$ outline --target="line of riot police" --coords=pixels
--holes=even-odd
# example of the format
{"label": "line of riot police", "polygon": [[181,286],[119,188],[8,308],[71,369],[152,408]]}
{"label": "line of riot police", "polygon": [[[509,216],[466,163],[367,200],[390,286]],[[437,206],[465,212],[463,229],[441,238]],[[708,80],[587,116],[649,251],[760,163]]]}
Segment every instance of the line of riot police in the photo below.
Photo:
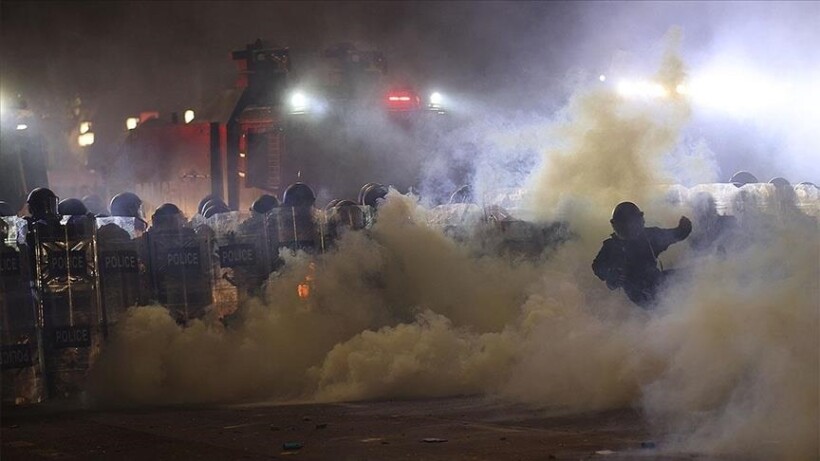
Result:
{"label": "line of riot police", "polygon": [[28,199],[29,217],[3,216],[0,222],[0,315],[2,319],[2,386],[3,404],[33,404],[48,398],[81,395],[86,374],[100,352],[113,326],[135,305],[162,304],[177,322],[184,325],[209,313],[221,319],[232,314],[245,298],[258,295],[266,279],[284,264],[279,252],[298,250],[314,254],[326,251],[343,232],[367,228],[371,224],[375,202],[387,194],[386,186],[367,184],[359,203],[351,201],[336,201],[323,210],[315,208],[315,195],[308,185],[298,182],[286,190],[281,201],[267,194],[255,201],[249,213],[232,212],[215,196],[204,199],[198,214],[188,222],[176,205],[164,203],[152,214],[150,227],[143,217],[141,200],[134,193],[120,193],[110,202],[110,216],[89,214],[82,201],[69,198],[60,202],[52,190],[41,188],[31,192]]}

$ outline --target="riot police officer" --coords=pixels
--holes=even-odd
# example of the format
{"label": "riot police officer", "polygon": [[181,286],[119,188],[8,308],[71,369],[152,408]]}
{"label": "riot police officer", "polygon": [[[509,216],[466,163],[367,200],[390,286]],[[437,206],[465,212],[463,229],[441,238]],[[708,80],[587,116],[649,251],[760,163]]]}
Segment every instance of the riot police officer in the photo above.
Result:
{"label": "riot police officer", "polygon": [[109,214],[102,199],[97,194],[90,194],[92,195],[87,195],[82,198],[82,201],[90,213],[94,214],[95,216],[100,215],[105,215]]}
{"label": "riot police officer", "polygon": [[315,204],[316,196],[311,187],[306,184],[301,182],[298,182],[291,185],[284,191],[282,203],[284,207],[311,207]]}
{"label": "riot police officer", "polygon": [[35,221],[46,220],[59,220],[57,208],[59,199],[49,188],[37,188],[31,191],[26,201],[31,220]]}
{"label": "riot police officer", "polygon": [[389,191],[388,187],[382,184],[376,183],[367,183],[361,190],[359,196],[359,204],[365,206],[369,206],[375,210],[381,202],[387,195]]}
{"label": "riot police officer", "polygon": [[722,255],[726,254],[727,246],[738,243],[738,226],[737,219],[733,216],[718,214],[714,197],[708,192],[698,192],[691,200],[691,205],[694,212],[694,219],[698,229],[689,237],[689,246],[697,253],[710,253],[715,251]]}
{"label": "riot police officer", "polygon": [[294,250],[314,251],[321,248],[323,242],[322,238],[321,227],[317,225],[314,207],[316,196],[313,190],[305,183],[298,182],[289,186],[283,193],[282,206],[275,210],[276,224],[279,236],[278,241],[280,246],[285,246]]}
{"label": "riot police officer", "polygon": [[[84,216],[77,216],[76,225],[62,226],[58,214],[58,199],[52,191],[44,188],[38,188],[31,192],[27,201],[30,214],[27,241],[32,249],[36,297],[41,314],[44,333],[46,337],[44,349],[45,365],[49,392],[53,395],[66,395],[78,391],[87,370],[91,365],[103,338],[103,320],[97,308],[97,282],[95,276],[95,249],[92,232],[93,228]],[[77,203],[69,202],[64,207],[66,212],[83,211],[74,209]]]}
{"label": "riot police officer", "polygon": [[658,256],[671,245],[688,237],[692,229],[691,220],[682,216],[677,227],[670,229],[663,229],[655,227],[645,227],[644,214],[637,205],[631,202],[621,202],[614,208],[610,222],[614,231],[610,238],[604,241],[601,249],[592,264],[592,268],[596,276],[605,282],[611,290],[622,288],[632,302],[644,308],[653,307],[660,287],[669,272],[658,267]]}
{"label": "riot police officer", "polygon": [[85,205],[81,200],[74,198],[68,198],[63,200],[58,203],[58,213],[62,216],[84,216],[88,214],[88,210]]}
{"label": "riot police officer", "polygon": [[28,230],[26,236],[27,245],[30,251],[31,267],[35,267],[35,259],[34,250],[37,246],[35,241],[38,237],[48,239],[55,238],[61,234],[61,230],[60,219],[57,211],[58,199],[54,192],[47,188],[37,188],[31,191],[26,201],[29,213],[29,216],[25,218],[28,222]]}
{"label": "riot police officer", "polygon": [[151,219],[151,226],[147,232],[150,249],[150,272],[154,281],[153,285],[155,298],[168,308],[173,317],[181,324],[204,315],[205,309],[212,301],[210,254],[207,241],[197,236],[193,229],[185,226],[185,219],[180,209],[174,204],[166,203],[157,208]]}
{"label": "riot police officer", "polygon": [[81,200],[74,198],[68,198],[59,202],[58,207],[58,213],[62,216],[68,218],[65,223],[67,235],[71,238],[90,238],[93,231],[93,215],[90,215],[85,205]]}
{"label": "riot police officer", "polygon": [[212,217],[217,214],[230,212],[230,210],[226,204],[218,202],[210,202],[203,211],[202,216],[207,219]]}
{"label": "riot police officer", "polygon": [[134,218],[136,230],[141,233],[145,231],[147,227],[147,223],[143,216],[142,207],[143,202],[136,194],[129,192],[123,192],[113,197],[109,205],[111,217],[129,217]]}
{"label": "riot police officer", "polygon": [[200,201],[197,207],[197,213],[201,215],[202,215],[207,205],[213,202],[213,200],[219,198],[214,195],[210,194],[208,194]]}
{"label": "riot police officer", "polygon": [[246,252],[251,252],[252,257],[244,258],[223,258],[231,261],[222,261],[223,265],[228,268],[227,278],[237,289],[239,293],[238,299],[242,301],[248,296],[256,296],[261,293],[260,289],[271,273],[280,268],[283,262],[278,253],[278,229],[276,216],[269,214],[279,207],[279,200],[274,196],[267,194],[263,194],[254,201],[250,208],[251,213],[250,217],[241,223],[235,233],[226,238],[226,248],[232,246],[237,249],[241,248]]}
{"label": "riot police officer", "polygon": [[758,181],[757,177],[750,172],[741,170],[737,172],[730,178],[729,182],[739,188],[747,184],[757,183]]}
{"label": "riot police officer", "polygon": [[254,201],[251,206],[250,209],[251,212],[256,214],[263,215],[269,212],[273,209],[279,206],[279,200],[275,196],[268,194],[263,194]]}

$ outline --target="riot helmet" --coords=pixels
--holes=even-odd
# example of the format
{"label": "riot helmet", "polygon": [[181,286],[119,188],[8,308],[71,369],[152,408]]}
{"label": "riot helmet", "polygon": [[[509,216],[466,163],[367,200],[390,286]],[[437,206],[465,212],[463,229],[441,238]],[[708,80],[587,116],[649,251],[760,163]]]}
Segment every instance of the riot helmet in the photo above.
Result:
{"label": "riot helmet", "polygon": [[643,229],[644,225],[644,214],[634,202],[620,202],[613,210],[610,222],[617,236],[623,239],[631,239],[637,237]]}
{"label": "riot helmet", "polygon": [[283,206],[288,207],[310,207],[314,205],[316,198],[314,191],[305,183],[298,182],[289,186],[285,191],[283,195]]}
{"label": "riot helmet", "polygon": [[169,203],[165,203],[157,208],[151,218],[153,226],[168,227],[180,227],[182,223],[182,212],[176,205]]}
{"label": "riot helmet", "polygon": [[336,207],[336,205],[342,201],[344,201],[341,199],[332,199],[325,207],[325,211],[329,211]]}
{"label": "riot helmet", "polygon": [[362,194],[362,198],[360,204],[373,207],[373,208],[377,207],[379,201],[385,198],[389,191],[387,187],[382,184],[374,183],[365,189]]}
{"label": "riot helmet", "polygon": [[790,187],[790,185],[789,181],[782,177],[774,177],[768,182],[773,185],[777,188],[786,187]]}
{"label": "riot helmet", "polygon": [[212,204],[205,208],[202,215],[206,219],[211,217],[217,214],[229,212],[230,210],[225,204],[216,202]]}
{"label": "riot helmet", "polygon": [[92,195],[87,195],[82,198],[83,203],[89,212],[95,215],[107,213],[104,202],[99,196],[95,194],[90,194]]}
{"label": "riot helmet", "polygon": [[142,201],[136,194],[129,192],[123,192],[113,197],[110,203],[110,212],[111,216],[120,217],[130,217],[142,219]]}
{"label": "riot helmet", "polygon": [[33,218],[38,219],[48,216],[57,216],[57,211],[58,197],[49,188],[36,188],[28,195],[27,202],[28,208],[30,213]]}
{"label": "riot helmet", "polygon": [[354,229],[363,229],[366,224],[365,216],[361,208],[356,203],[351,200],[340,200],[333,209],[334,212],[333,217],[334,222],[343,227]]}
{"label": "riot helmet", "polygon": [[264,214],[269,212],[273,209],[279,206],[279,200],[275,196],[268,194],[263,194],[254,201],[250,208],[252,212],[260,214]]}
{"label": "riot helmet", "polygon": [[200,201],[197,207],[197,213],[199,214],[203,214],[205,209],[209,203],[218,198],[214,195],[212,194],[208,194]]}
{"label": "riot helmet", "polygon": [[451,196],[449,202],[451,204],[464,204],[475,203],[473,192],[471,185],[461,185]]}
{"label": "riot helmet", "polygon": [[731,178],[729,182],[733,184],[737,187],[741,187],[744,185],[758,182],[758,179],[752,174],[746,171],[741,170],[735,173]]}
{"label": "riot helmet", "polygon": [[202,207],[198,212],[199,214],[204,216],[205,211],[209,208],[215,206],[223,207],[227,208],[227,204],[223,200],[218,197],[214,197],[204,202]]}
{"label": "riot helmet", "polygon": [[357,201],[359,204],[363,204],[364,196],[365,192],[378,183],[371,182],[362,186],[362,187],[359,192],[358,196]]}
{"label": "riot helmet", "polygon": [[58,213],[63,216],[83,216],[88,214],[88,210],[85,205],[80,199],[74,198],[68,198],[59,202],[58,207]]}
{"label": "riot helmet", "polygon": [[4,201],[0,201],[0,216],[15,216],[16,214],[12,208],[8,203]]}
{"label": "riot helmet", "polygon": [[339,208],[353,206],[357,206],[357,204],[351,200],[345,200],[339,200],[334,206],[334,208]]}

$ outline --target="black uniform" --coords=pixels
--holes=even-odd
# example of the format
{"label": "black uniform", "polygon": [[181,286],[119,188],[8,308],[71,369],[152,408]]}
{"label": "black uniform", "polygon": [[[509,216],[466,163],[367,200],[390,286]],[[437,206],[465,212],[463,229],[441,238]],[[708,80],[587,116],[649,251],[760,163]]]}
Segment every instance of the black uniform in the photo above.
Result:
{"label": "black uniform", "polygon": [[612,290],[622,288],[632,302],[646,308],[651,307],[655,300],[658,290],[668,272],[661,271],[658,267],[657,257],[671,245],[684,239],[688,236],[690,229],[663,229],[655,227],[644,228],[642,235],[634,239],[622,239],[613,233],[610,238],[604,241],[601,249],[592,264],[592,268],[596,276],[607,283],[608,287]]}

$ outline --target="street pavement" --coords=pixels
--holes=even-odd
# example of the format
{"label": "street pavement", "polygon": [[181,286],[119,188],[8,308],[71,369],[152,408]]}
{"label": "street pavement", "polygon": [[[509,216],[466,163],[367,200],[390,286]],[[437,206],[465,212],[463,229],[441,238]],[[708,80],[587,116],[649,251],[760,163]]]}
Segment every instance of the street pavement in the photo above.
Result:
{"label": "street pavement", "polygon": [[660,440],[654,440],[648,425],[637,411],[630,409],[574,414],[507,403],[480,397],[345,403],[263,404],[219,406],[194,406],[118,409],[78,409],[65,404],[51,403],[31,408],[3,408],[0,452],[3,460],[31,459],[202,460],[268,460],[272,459],[335,460],[565,460],[591,459],[612,460],[697,460],[712,459],[695,453],[671,453]]}

